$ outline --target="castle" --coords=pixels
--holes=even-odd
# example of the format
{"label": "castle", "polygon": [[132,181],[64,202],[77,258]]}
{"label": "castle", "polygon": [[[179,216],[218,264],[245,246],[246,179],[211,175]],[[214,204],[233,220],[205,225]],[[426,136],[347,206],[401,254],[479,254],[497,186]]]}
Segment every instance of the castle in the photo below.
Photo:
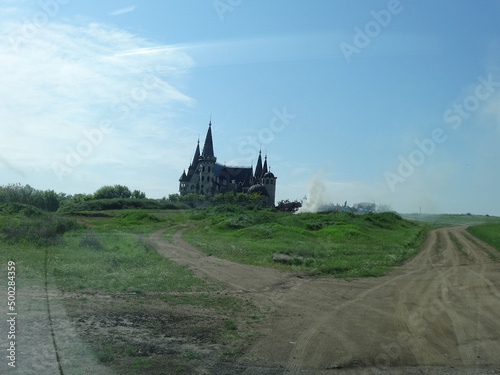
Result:
{"label": "castle", "polygon": [[210,121],[202,152],[200,154],[200,144],[199,140],[191,163],[187,172],[184,170],[179,180],[180,182],[179,189],[180,195],[185,195],[191,193],[203,194],[209,198],[217,194],[230,192],[239,193],[256,193],[261,194],[264,206],[273,207],[275,203],[276,178],[272,172],[268,170],[267,155],[263,165],[260,151],[254,173],[253,166],[247,167],[241,167],[227,166],[216,162],[217,159],[214,154],[211,125]]}

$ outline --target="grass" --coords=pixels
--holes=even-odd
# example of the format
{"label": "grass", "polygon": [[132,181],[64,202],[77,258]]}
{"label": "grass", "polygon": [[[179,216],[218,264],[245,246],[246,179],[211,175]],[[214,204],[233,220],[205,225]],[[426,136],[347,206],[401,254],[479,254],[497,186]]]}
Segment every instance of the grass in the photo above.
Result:
{"label": "grass", "polygon": [[469,255],[467,251],[465,251],[463,246],[462,242],[459,241],[455,235],[450,232],[448,234],[450,239],[451,239],[458,251],[462,253],[467,259]]}
{"label": "grass", "polygon": [[[75,321],[86,318],[89,314],[104,318],[134,314],[138,317],[151,316],[152,325],[143,327],[167,336],[174,334],[197,345],[201,342],[217,342],[221,347],[218,355],[225,359],[236,347],[240,351],[249,344],[256,333],[250,326],[256,322],[255,316],[261,318],[263,313],[250,303],[236,298],[215,294],[221,285],[196,278],[190,270],[158,255],[147,237],[157,230],[184,222],[186,218],[186,212],[132,210],[111,212],[107,211],[106,216],[89,214],[57,217],[24,206],[4,207],[7,215],[0,215],[0,262],[5,265],[8,260],[16,261],[17,287],[22,288],[32,285],[43,285],[47,256],[47,274],[62,292],[71,292],[72,297],[66,297],[67,314]],[[105,337],[84,335],[87,342],[94,351],[97,361],[113,367],[122,374],[157,373],[161,370],[172,374],[177,366],[183,374],[193,373],[199,361],[215,360],[197,352],[173,352],[167,356],[157,355],[145,358],[134,340],[118,336],[111,341]],[[182,323],[187,318],[191,319],[187,325],[160,323],[164,319]],[[98,296],[112,297],[113,303],[100,304]],[[245,328],[236,331],[227,325],[227,320],[232,320],[234,324]],[[213,314],[209,325],[203,314]],[[161,316],[156,311],[163,305]],[[204,313],[198,318],[198,312]]]}
{"label": "grass", "polygon": [[490,251],[482,244],[475,240],[472,236],[465,234],[464,233],[465,238],[466,238],[471,242],[480,248],[484,250],[487,255],[493,260],[496,261],[499,259],[497,255]]}
{"label": "grass", "polygon": [[457,214],[420,214],[416,213],[414,214],[406,214],[400,215],[404,218],[408,220],[432,223],[432,224],[440,226],[474,225],[487,224],[500,224],[500,217],[485,215]]}
{"label": "grass", "polygon": [[166,230],[162,233],[162,239],[166,240],[169,243],[173,243],[173,239],[174,235],[180,228],[179,226],[175,226]]}
{"label": "grass", "polygon": [[[500,252],[500,224],[495,224],[492,223],[488,224],[484,224],[470,227],[466,230],[474,236],[493,247],[495,249]],[[484,249],[492,259],[498,259],[498,254],[494,254],[489,251],[490,250]]]}
{"label": "grass", "polygon": [[[208,254],[242,263],[272,267],[285,271],[302,272],[311,274],[330,275],[341,278],[349,278],[373,276],[382,276],[392,267],[401,263],[415,254],[424,240],[430,225],[407,221],[392,213],[358,215],[342,212],[335,212],[324,214],[304,214],[298,215],[234,206],[220,206],[193,211],[191,218],[195,226],[184,233],[183,237],[192,244]],[[272,256],[277,253],[290,256],[286,264],[274,262]]]}

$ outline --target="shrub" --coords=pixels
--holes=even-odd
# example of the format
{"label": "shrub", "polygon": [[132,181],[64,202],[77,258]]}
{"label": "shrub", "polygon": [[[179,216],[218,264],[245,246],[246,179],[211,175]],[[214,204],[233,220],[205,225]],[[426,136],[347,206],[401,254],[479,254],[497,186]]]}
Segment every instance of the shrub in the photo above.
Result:
{"label": "shrub", "polygon": [[[115,185],[113,186],[103,186],[97,190],[94,194],[94,199],[102,199],[123,198],[132,198],[132,193],[128,187],[120,185]],[[136,194],[138,198],[140,194],[138,190]]]}
{"label": "shrub", "polygon": [[254,221],[252,217],[248,215],[238,215],[238,216],[227,219],[226,221],[221,223],[223,228],[228,229],[240,229],[248,227],[254,225]]}
{"label": "shrub", "polygon": [[22,186],[21,184],[10,184],[6,186],[0,186],[0,203],[17,203],[31,205],[45,211],[54,212],[59,208],[60,201],[64,199],[64,194],[58,194],[51,190],[44,191],[35,189],[29,185]]}
{"label": "shrub", "polygon": [[42,210],[34,206],[26,204],[16,203],[8,203],[0,205],[0,213],[8,215],[17,215],[27,217],[34,217],[47,215]]}
{"label": "shrub", "polygon": [[28,218],[23,218],[12,220],[3,226],[2,230],[4,239],[9,242],[15,243],[18,242],[27,242],[39,246],[47,246],[59,244],[62,240],[63,234],[71,230],[76,229],[78,225],[74,220],[63,218],[55,218],[51,216],[44,216],[46,217]]}
{"label": "shrub", "polygon": [[100,239],[100,236],[94,231],[89,232],[91,233],[87,232],[81,237],[79,244],[79,247],[87,247],[93,250],[101,250],[103,246]]}
{"label": "shrub", "polygon": [[155,250],[155,246],[146,236],[140,235],[137,238],[138,245],[144,248],[145,252],[153,251]]}

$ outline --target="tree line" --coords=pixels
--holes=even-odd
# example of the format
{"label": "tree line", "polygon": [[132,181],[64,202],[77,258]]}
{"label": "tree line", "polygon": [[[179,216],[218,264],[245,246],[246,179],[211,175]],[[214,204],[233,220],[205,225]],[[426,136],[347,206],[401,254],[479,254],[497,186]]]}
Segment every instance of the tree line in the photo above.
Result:
{"label": "tree line", "polygon": [[62,205],[92,200],[111,199],[121,198],[124,199],[146,199],[146,195],[143,191],[135,190],[131,191],[128,187],[121,185],[105,185],[92,194],[82,194],[68,195],[64,193],[57,193],[53,190],[42,190],[36,189],[28,185],[23,185],[19,184],[11,184],[0,186],[0,204],[12,203],[27,204],[49,212],[56,212]]}
{"label": "tree line", "polygon": [[230,192],[209,197],[204,195],[191,193],[186,195],[171,194],[161,199],[148,199],[143,191],[131,190],[127,187],[119,184],[102,186],[92,194],[80,194],[68,195],[64,193],[57,193],[53,190],[40,190],[27,185],[17,184],[0,185],[0,204],[16,203],[30,205],[49,212],[72,213],[83,211],[96,211],[114,209],[134,208],[165,209],[191,208],[209,205],[226,204],[249,205],[258,205],[262,203],[262,197],[258,194],[247,194]]}

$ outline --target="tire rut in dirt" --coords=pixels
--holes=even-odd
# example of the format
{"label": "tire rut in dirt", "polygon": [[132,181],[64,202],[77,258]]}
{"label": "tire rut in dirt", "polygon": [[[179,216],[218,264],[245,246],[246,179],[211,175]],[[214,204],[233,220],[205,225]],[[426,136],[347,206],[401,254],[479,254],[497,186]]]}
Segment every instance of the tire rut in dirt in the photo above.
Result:
{"label": "tire rut in dirt", "polygon": [[[500,365],[495,349],[500,343],[500,321],[496,319],[500,304],[498,286],[499,280],[498,263],[494,263],[480,247],[465,237],[465,227],[440,228],[430,232],[426,241],[417,255],[387,276],[346,282],[334,279],[299,279],[295,276],[264,268],[239,264],[207,256],[182,240],[180,231],[174,237],[174,244],[168,245],[157,236],[161,254],[193,268],[204,275],[226,283],[233,292],[248,295],[256,302],[271,305],[277,314],[267,325],[266,334],[253,345],[249,352],[250,357],[275,365],[282,365],[288,373],[297,373],[312,369],[330,369],[342,367],[386,366],[467,366]],[[457,239],[460,250],[450,237],[450,232]]]}

